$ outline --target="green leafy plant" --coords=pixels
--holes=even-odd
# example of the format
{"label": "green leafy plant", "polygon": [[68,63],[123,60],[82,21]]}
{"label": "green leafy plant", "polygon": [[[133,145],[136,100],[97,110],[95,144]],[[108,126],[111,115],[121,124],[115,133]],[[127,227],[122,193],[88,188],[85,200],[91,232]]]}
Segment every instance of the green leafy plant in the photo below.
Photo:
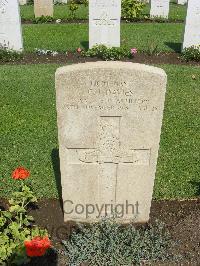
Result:
{"label": "green leafy plant", "polygon": [[87,7],[89,3],[89,0],[82,0],[82,5],[83,3],[85,7]]}
{"label": "green leafy plant", "polygon": [[151,225],[145,228],[145,227],[136,228],[131,224],[124,226],[118,224],[113,220],[107,219],[97,223],[93,224],[90,226],[85,226],[79,225],[79,228],[71,234],[69,240],[63,242],[66,250],[65,254],[67,258],[69,265],[80,265],[85,262],[88,265],[114,266],[119,265],[139,265],[144,261],[152,262],[153,261],[163,261],[172,257],[169,251],[171,247],[172,243],[169,233],[165,230],[164,224],[158,222],[154,225]]}
{"label": "green leafy plant", "polygon": [[122,0],[122,17],[125,19],[132,20],[141,16],[143,10],[145,6],[145,5],[142,1],[136,0]]}
{"label": "green leafy plant", "polygon": [[49,16],[40,16],[42,17],[38,17],[33,19],[33,23],[38,24],[46,23],[54,21],[53,17]]}
{"label": "green leafy plant", "polygon": [[71,0],[69,3],[70,16],[73,20],[76,16],[76,11],[78,10],[79,6],[74,0]]}
{"label": "green leafy plant", "polygon": [[23,56],[22,52],[18,52],[10,49],[5,45],[4,46],[0,45],[0,61],[3,62],[8,62],[22,59],[23,57]]}
{"label": "green leafy plant", "polygon": [[27,5],[34,5],[34,0],[28,0],[27,3]]}
{"label": "green leafy plant", "polygon": [[131,57],[131,51],[128,49],[124,47],[113,47],[109,48],[104,45],[97,45],[85,52],[84,50],[82,53],[82,55],[88,57],[97,57],[104,60],[119,60],[126,57]]}
{"label": "green leafy plant", "polygon": [[182,54],[182,58],[186,61],[195,61],[199,62],[200,60],[200,45],[196,46],[192,46],[188,48],[183,49]]}
{"label": "green leafy plant", "polygon": [[146,44],[145,51],[143,51],[149,55],[159,55],[161,51],[159,50],[159,46],[155,40],[149,39]]}
{"label": "green leafy plant", "polygon": [[29,172],[23,168],[17,168],[12,175],[13,179],[19,179],[21,183],[20,191],[12,193],[12,197],[9,201],[9,206],[8,210],[0,211],[0,264],[6,263],[9,264],[20,265],[28,260],[24,243],[25,239],[27,241],[35,237],[47,237],[48,235],[47,231],[40,229],[36,226],[32,225],[34,221],[32,216],[28,215],[27,210],[30,203],[38,202],[36,198],[31,190],[28,186],[24,184],[24,180],[29,176]]}

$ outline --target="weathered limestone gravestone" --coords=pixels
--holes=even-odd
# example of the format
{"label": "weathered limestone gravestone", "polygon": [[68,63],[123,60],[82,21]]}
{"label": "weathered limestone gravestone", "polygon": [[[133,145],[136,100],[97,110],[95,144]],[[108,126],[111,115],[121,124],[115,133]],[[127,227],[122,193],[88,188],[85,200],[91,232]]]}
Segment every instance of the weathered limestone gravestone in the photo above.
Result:
{"label": "weathered limestone gravestone", "polygon": [[64,203],[64,221],[72,220],[85,222],[96,221],[102,216],[111,215],[115,212],[119,213],[119,207],[124,211],[122,216],[116,216],[122,222],[128,222],[134,218],[136,222],[147,222],[149,217],[157,160],[166,88],[166,75],[164,71],[158,68],[138,64],[118,62],[97,62],[95,63],[86,63],[59,68],[56,73],[56,85],[59,145],[60,161],[62,181],[62,195]]}
{"label": "weathered limestone gravestone", "polygon": [[169,13],[169,0],[151,0],[151,4],[150,17],[153,18],[157,18],[155,17],[162,18],[166,18],[167,20]]}
{"label": "weathered limestone gravestone", "polygon": [[91,48],[95,45],[103,44],[109,47],[120,47],[120,30],[121,8],[121,0],[90,0],[89,3],[89,47]]}
{"label": "weathered limestone gravestone", "polygon": [[34,0],[34,11],[35,17],[48,16],[54,17],[53,16],[53,0]]}
{"label": "weathered limestone gravestone", "polygon": [[178,0],[178,2],[177,3],[181,5],[183,5],[187,4],[187,0]]}
{"label": "weathered limestone gravestone", "polygon": [[19,5],[18,0],[0,0],[0,46],[4,46],[10,49],[16,50],[17,51],[21,51],[23,48],[22,36],[21,29],[21,21],[19,11]]}
{"label": "weathered limestone gravestone", "polygon": [[183,45],[183,49],[187,47],[189,47],[193,46],[200,45],[200,1],[198,0],[189,0],[188,3],[187,13],[185,25],[185,29]]}

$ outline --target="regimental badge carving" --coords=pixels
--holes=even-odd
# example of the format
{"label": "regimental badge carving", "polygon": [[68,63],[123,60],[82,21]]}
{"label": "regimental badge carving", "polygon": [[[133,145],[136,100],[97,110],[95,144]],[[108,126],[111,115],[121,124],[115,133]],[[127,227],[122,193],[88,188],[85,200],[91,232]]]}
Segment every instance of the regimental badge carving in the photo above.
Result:
{"label": "regimental badge carving", "polygon": [[99,26],[105,25],[108,26],[114,26],[116,21],[118,20],[116,19],[111,19],[106,12],[103,12],[98,19],[94,19],[96,25]]}

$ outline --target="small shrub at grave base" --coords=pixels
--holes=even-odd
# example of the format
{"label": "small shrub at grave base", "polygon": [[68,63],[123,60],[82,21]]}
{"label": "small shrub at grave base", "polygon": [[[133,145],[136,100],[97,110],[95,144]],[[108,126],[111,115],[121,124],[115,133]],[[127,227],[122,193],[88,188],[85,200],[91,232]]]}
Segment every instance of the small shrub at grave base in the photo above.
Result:
{"label": "small shrub at grave base", "polygon": [[4,211],[0,210],[0,265],[4,264],[9,265],[21,265],[24,263],[29,261],[29,257],[36,256],[40,256],[44,255],[47,249],[51,246],[47,231],[41,229],[33,224],[33,217],[27,214],[27,210],[28,204],[37,202],[37,199],[34,195],[29,186],[25,184],[26,180],[30,175],[29,171],[22,167],[18,167],[12,174],[12,178],[18,182],[22,183],[19,192],[14,192],[9,202],[9,209]]}
{"label": "small shrub at grave base", "polygon": [[49,16],[40,16],[42,17],[38,17],[33,19],[33,23],[38,24],[46,23],[51,22],[55,21],[54,20],[53,17]]}
{"label": "small shrub at grave base", "polygon": [[70,265],[81,265],[81,263],[85,263],[89,265],[116,266],[117,265],[141,265],[140,263],[145,262],[162,261],[169,260],[173,258],[170,253],[173,243],[168,232],[162,223],[156,222],[157,224],[146,227],[135,228],[132,224],[125,226],[121,226],[111,219],[105,219],[98,223],[87,226],[79,225],[78,229],[72,233],[69,239],[63,242],[66,250],[65,254]]}
{"label": "small shrub at grave base", "polygon": [[28,0],[27,3],[27,5],[34,5],[34,0]]}
{"label": "small shrub at grave base", "polygon": [[199,62],[200,60],[200,45],[196,46],[192,46],[188,48],[185,48],[182,52],[182,58],[186,61],[195,61]]}
{"label": "small shrub at grave base", "polygon": [[89,0],[75,0],[73,1],[77,4],[83,4],[86,8],[88,6],[89,2]]}
{"label": "small shrub at grave base", "polygon": [[79,6],[76,2],[75,0],[70,0],[69,3],[70,16],[73,20],[76,16],[76,11],[78,10]]}
{"label": "small shrub at grave base", "polygon": [[145,52],[149,55],[158,55],[162,52],[159,50],[159,46],[157,42],[153,40],[148,40],[146,44],[146,48],[144,52]]}
{"label": "small shrub at grave base", "polygon": [[1,46],[0,44],[0,62],[8,62],[22,59],[23,57],[23,56],[22,52],[18,52],[7,48],[6,46]]}
{"label": "small shrub at grave base", "polygon": [[145,5],[142,1],[136,0],[122,0],[122,17],[123,19],[132,20],[141,16],[143,10],[145,6]]}
{"label": "small shrub at grave base", "polygon": [[89,0],[82,0],[82,5],[83,3],[86,8],[89,4]]}
{"label": "small shrub at grave base", "polygon": [[85,52],[84,50],[82,53],[82,55],[88,57],[96,57],[107,61],[108,60],[119,60],[125,58],[129,58],[133,56],[133,53],[131,53],[131,50],[124,47],[113,47],[109,48],[104,45],[97,45]]}

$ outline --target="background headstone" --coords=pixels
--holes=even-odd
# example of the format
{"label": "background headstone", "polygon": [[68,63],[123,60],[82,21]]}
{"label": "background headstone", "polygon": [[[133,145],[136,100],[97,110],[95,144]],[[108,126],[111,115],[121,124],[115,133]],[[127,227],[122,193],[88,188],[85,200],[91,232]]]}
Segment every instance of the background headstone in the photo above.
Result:
{"label": "background headstone", "polygon": [[89,3],[89,46],[91,49],[94,45],[98,44],[103,44],[109,47],[120,47],[120,30],[121,8],[121,0],[90,0]]}
{"label": "background headstone", "polygon": [[0,45],[17,51],[22,51],[23,47],[22,35],[21,28],[21,20],[19,10],[19,5],[18,0],[0,0]]}
{"label": "background headstone", "polygon": [[200,0],[189,0],[188,3],[186,20],[185,27],[184,39],[183,44],[183,49],[187,47],[189,47],[193,46],[200,45]]}
{"label": "background headstone", "polygon": [[167,19],[169,14],[169,0],[151,0],[151,4],[150,15],[151,18],[156,18],[156,17],[160,18],[164,18]]}
{"label": "background headstone", "polygon": [[[68,66],[58,69],[56,73],[56,85],[59,143],[60,162],[62,182],[62,194],[64,203],[65,221],[73,220],[86,222],[98,220],[96,211],[87,218],[85,213],[79,214],[74,212],[70,214],[68,209],[79,205],[96,204],[101,208],[104,204],[124,204],[125,209],[126,203],[134,205],[138,202],[138,212],[135,216],[135,222],[146,222],[149,218],[158,153],[166,87],[166,74],[162,69],[138,64],[118,62],[95,62]],[[119,221],[130,222],[134,217],[131,206]],[[108,216],[113,211],[107,209]],[[69,205],[69,201],[73,202],[73,206]]]}
{"label": "background headstone", "polygon": [[181,5],[183,5],[187,4],[187,0],[178,0],[178,2],[177,3]]}
{"label": "background headstone", "polygon": [[60,3],[67,4],[68,0],[56,0],[55,3]]}
{"label": "background headstone", "polygon": [[35,17],[48,16],[54,17],[53,16],[53,0],[34,0],[34,11]]}
{"label": "background headstone", "polygon": [[27,4],[27,0],[19,0],[19,4],[22,5],[26,5]]}

